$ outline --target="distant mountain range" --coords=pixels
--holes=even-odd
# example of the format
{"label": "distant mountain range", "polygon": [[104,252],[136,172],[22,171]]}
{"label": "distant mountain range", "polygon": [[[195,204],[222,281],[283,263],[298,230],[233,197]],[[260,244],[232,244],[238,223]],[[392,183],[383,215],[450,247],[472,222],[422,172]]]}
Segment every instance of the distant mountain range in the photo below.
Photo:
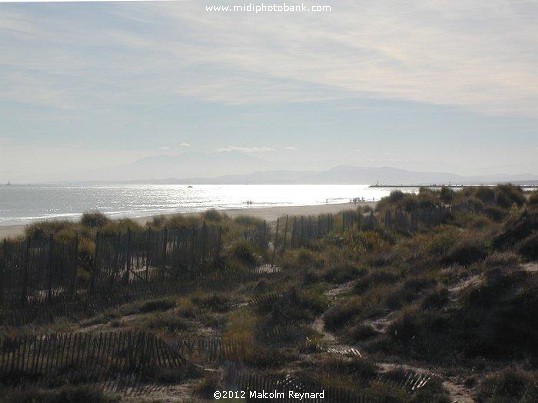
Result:
{"label": "distant mountain range", "polygon": [[495,175],[468,177],[444,172],[426,172],[412,171],[389,167],[382,167],[378,168],[343,165],[328,170],[320,171],[260,171],[245,175],[228,175],[211,178],[196,178],[170,179],[160,182],[165,183],[206,184],[364,184],[419,185],[444,184],[485,184],[510,182],[524,184],[538,184],[538,175],[527,174],[511,175]]}
{"label": "distant mountain range", "polygon": [[362,167],[351,165],[342,165],[326,170],[275,170],[275,163],[253,156],[238,152],[207,153],[199,152],[187,152],[177,156],[160,155],[141,159],[133,163],[81,172],[70,172],[75,181],[185,184],[387,184],[395,185],[466,184],[512,182],[524,184],[538,184],[538,175],[530,174],[497,174],[477,176],[465,176],[444,172],[430,172],[414,171],[390,167]]}

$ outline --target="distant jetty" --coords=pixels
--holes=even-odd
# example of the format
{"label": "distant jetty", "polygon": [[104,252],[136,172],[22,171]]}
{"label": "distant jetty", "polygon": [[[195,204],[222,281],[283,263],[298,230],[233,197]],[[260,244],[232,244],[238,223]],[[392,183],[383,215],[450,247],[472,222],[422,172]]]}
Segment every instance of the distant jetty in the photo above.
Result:
{"label": "distant jetty", "polygon": [[[449,188],[470,188],[480,186],[491,186],[491,187],[499,185],[499,183],[489,183],[485,184],[465,184],[467,185],[459,184],[416,184],[408,185],[386,184],[378,184],[370,185],[369,188],[419,188],[423,187],[424,188],[439,189],[444,187]],[[538,184],[522,184],[514,183],[514,185],[519,186],[523,189],[538,189]]]}
{"label": "distant jetty", "polygon": [[371,185],[368,187],[373,188],[418,188],[422,187],[431,188],[440,188],[444,187],[455,188],[459,188],[477,186],[479,185],[473,185],[451,184],[420,184],[408,185],[386,184],[374,184],[376,185]]}

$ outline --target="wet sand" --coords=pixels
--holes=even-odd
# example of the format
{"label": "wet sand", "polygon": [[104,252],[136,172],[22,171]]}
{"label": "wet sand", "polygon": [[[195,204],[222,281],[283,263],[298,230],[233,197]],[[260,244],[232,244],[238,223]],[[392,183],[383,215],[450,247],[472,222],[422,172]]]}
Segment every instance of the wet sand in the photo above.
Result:
{"label": "wet sand", "polygon": [[[367,205],[373,207],[375,206],[376,202],[360,202],[356,204],[352,203],[327,204],[304,206],[290,206],[241,208],[237,209],[219,210],[221,212],[233,217],[242,215],[246,215],[270,221],[274,221],[278,218],[287,215],[291,216],[308,215],[333,214],[345,210],[354,209],[358,207]],[[0,239],[13,238],[24,234],[25,225],[16,225],[12,226],[0,226]],[[132,219],[142,225],[152,220],[154,215],[150,216],[136,218]],[[183,213],[193,215],[201,213]],[[172,216],[177,214],[166,214],[165,216]]]}

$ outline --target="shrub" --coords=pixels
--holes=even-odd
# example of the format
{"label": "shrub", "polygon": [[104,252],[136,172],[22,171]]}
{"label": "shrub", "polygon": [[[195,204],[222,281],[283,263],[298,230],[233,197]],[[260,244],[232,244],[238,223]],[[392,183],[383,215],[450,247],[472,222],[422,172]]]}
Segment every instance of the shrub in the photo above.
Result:
{"label": "shrub", "polygon": [[317,292],[312,290],[308,291],[299,291],[294,287],[290,287],[286,292],[275,298],[270,298],[262,299],[256,306],[256,312],[260,315],[270,314],[274,323],[285,323],[289,321],[293,321],[297,322],[313,320],[315,316],[321,314],[325,309],[327,305],[327,301],[325,295],[321,292]]}
{"label": "shrub", "polygon": [[505,184],[496,186],[495,190],[496,200],[496,204],[501,207],[507,209],[511,207],[514,204],[518,206],[522,206],[525,202],[525,197],[521,188],[510,184]]}
{"label": "shrub", "polygon": [[382,270],[378,270],[372,271],[367,275],[358,280],[353,287],[353,291],[357,293],[363,293],[372,287],[381,285],[386,284],[392,284],[396,283],[402,279],[400,275],[389,269],[384,269]]}
{"label": "shrub", "polygon": [[120,399],[107,395],[101,391],[87,386],[66,386],[59,389],[53,390],[40,389],[36,388],[31,388],[24,390],[19,390],[8,393],[2,397],[2,401],[16,403],[36,403],[34,402],[50,403],[108,403],[121,401]]}
{"label": "shrub", "polygon": [[213,400],[214,392],[218,390],[223,390],[223,381],[221,376],[219,372],[207,372],[200,383],[196,386],[195,391],[196,394],[205,399],[209,399]]}
{"label": "shrub", "polygon": [[264,224],[264,220],[251,216],[244,215],[240,215],[234,218],[234,222],[240,225],[247,226],[259,226]]}
{"label": "shrub", "polygon": [[365,269],[361,269],[354,266],[348,265],[337,265],[339,266],[334,266],[328,269],[324,276],[323,275],[324,280],[332,283],[339,284],[346,282],[362,276],[366,273]]}
{"label": "shrub", "polygon": [[331,331],[335,331],[340,329],[352,321],[361,311],[361,307],[356,299],[352,299],[342,303],[338,304],[329,309],[325,314],[323,318],[325,328]]}
{"label": "shrub", "polygon": [[217,211],[216,209],[209,209],[202,215],[202,219],[209,222],[214,222],[218,223],[223,221],[226,217],[226,215]]}
{"label": "shrub", "polygon": [[215,312],[227,312],[230,308],[230,299],[226,296],[222,294],[217,294],[215,293],[211,295],[192,296],[192,302],[197,305]]}
{"label": "shrub", "polygon": [[480,186],[474,189],[474,193],[475,197],[482,201],[485,204],[491,205],[495,204],[495,200],[496,194],[494,189],[490,187],[482,186]]}
{"label": "shrub", "polygon": [[494,247],[498,249],[507,249],[522,241],[536,232],[536,228],[538,228],[538,210],[524,210],[516,217],[509,220],[503,228],[503,232],[494,239],[493,242]]}
{"label": "shrub", "polygon": [[493,206],[486,206],[484,210],[485,215],[492,220],[496,222],[500,222],[508,216],[508,212],[506,210],[499,207]]}
{"label": "shrub", "polygon": [[484,259],[488,255],[483,241],[475,238],[464,238],[454,245],[442,258],[442,262],[449,265],[456,264],[465,266]]}
{"label": "shrub", "polygon": [[175,300],[168,298],[164,298],[160,299],[152,300],[146,302],[141,306],[139,310],[141,313],[145,313],[157,311],[166,311],[176,306]]}
{"label": "shrub", "polygon": [[531,207],[538,207],[538,191],[533,191],[529,196],[527,201],[527,205]]}
{"label": "shrub", "polygon": [[376,336],[380,333],[376,330],[370,325],[363,324],[359,324],[351,329],[349,332],[348,338],[351,342],[355,343],[356,342],[360,342],[365,340]]}
{"label": "shrub", "polygon": [[256,252],[254,246],[247,241],[243,240],[233,245],[231,252],[231,256],[238,260],[242,263],[252,267],[256,265],[257,261]]}
{"label": "shrub", "polygon": [[181,317],[176,313],[172,312],[160,313],[160,312],[153,315],[145,321],[144,325],[148,328],[154,330],[164,330],[170,333],[175,333],[180,331],[184,331],[188,330],[192,328],[192,324],[188,321]]}
{"label": "shrub", "polygon": [[528,396],[530,402],[532,398],[538,396],[538,385],[536,381],[537,373],[527,372],[519,369],[509,368],[504,370],[487,376],[479,385],[478,390],[477,397],[479,401],[489,402],[496,401],[521,401]]}
{"label": "shrub", "polygon": [[109,223],[110,219],[101,212],[86,212],[81,216],[80,223],[84,226],[90,228],[100,228]]}
{"label": "shrub", "polygon": [[504,268],[510,268],[517,267],[520,263],[520,256],[515,253],[511,252],[504,252],[500,253],[496,252],[486,257],[484,261],[484,266],[489,269]]}
{"label": "shrub", "polygon": [[425,297],[422,303],[422,307],[425,309],[439,309],[448,304],[450,300],[449,295],[449,290],[445,287],[437,287],[430,293]]}
{"label": "shrub", "polygon": [[538,233],[535,233],[523,240],[518,243],[515,248],[521,255],[530,260],[538,260]]}
{"label": "shrub", "polygon": [[33,239],[40,239],[47,238],[51,235],[54,235],[62,231],[69,230],[75,225],[73,223],[66,220],[62,220],[60,221],[45,221],[32,224],[27,227],[25,231],[27,237]]}
{"label": "shrub", "polygon": [[441,189],[440,194],[440,199],[443,203],[448,204],[452,203],[456,194],[451,188],[443,186]]}

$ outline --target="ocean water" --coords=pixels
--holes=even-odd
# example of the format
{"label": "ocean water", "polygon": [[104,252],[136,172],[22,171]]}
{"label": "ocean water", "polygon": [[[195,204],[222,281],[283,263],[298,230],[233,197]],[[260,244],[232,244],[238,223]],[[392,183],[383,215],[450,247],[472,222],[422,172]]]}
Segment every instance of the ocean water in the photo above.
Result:
{"label": "ocean water", "polygon": [[[367,185],[185,185],[158,185],[115,184],[111,185],[0,185],[0,226],[27,224],[34,221],[53,219],[78,219],[83,212],[99,210],[113,218],[127,217],[134,218],[157,214],[195,212],[211,209],[230,209],[256,207],[314,205],[326,203],[345,203],[354,198],[363,198],[368,201],[378,200],[389,194],[392,189],[371,188]],[[414,191],[408,188],[404,191]]]}

